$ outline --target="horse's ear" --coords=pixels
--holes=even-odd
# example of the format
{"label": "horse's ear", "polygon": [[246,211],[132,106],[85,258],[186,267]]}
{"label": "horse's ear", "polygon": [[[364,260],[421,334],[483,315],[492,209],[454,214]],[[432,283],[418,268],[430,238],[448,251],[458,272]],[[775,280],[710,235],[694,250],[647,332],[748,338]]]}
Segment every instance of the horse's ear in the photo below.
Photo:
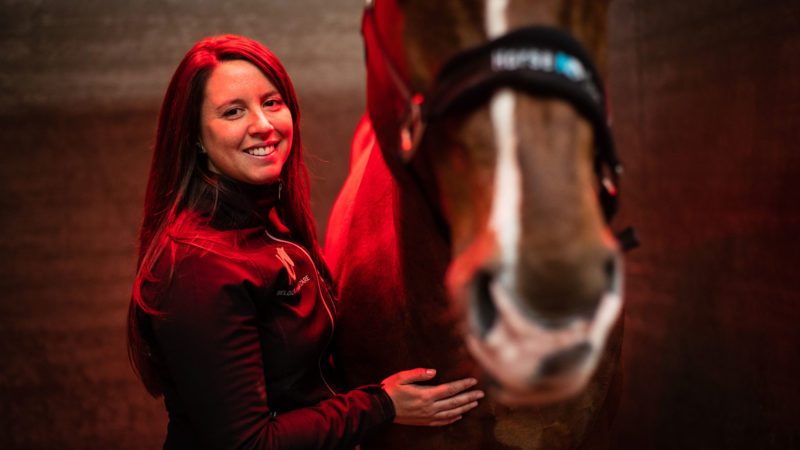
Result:
{"label": "horse's ear", "polygon": [[424,97],[420,94],[414,94],[408,102],[408,109],[406,118],[400,128],[400,140],[401,158],[404,163],[409,163],[415,154],[423,136],[425,128],[425,124],[422,119],[421,106],[424,101]]}

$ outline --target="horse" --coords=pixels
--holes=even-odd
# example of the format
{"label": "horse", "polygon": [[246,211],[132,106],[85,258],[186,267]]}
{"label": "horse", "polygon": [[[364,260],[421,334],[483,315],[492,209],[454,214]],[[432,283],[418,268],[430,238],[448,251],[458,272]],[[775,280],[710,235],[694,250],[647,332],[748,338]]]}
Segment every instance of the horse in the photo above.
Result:
{"label": "horse", "polygon": [[473,375],[490,394],[458,422],[440,429],[393,425],[361,446],[365,449],[556,449],[601,447],[620,394],[622,246],[610,230],[620,169],[611,141],[601,78],[605,70],[607,0],[367,0],[362,19],[367,71],[367,110],[353,136],[349,173],[330,214],[324,249],[336,284],[339,302],[334,354],[342,385],[352,387],[376,382],[397,371],[415,367],[437,368],[436,383]]}

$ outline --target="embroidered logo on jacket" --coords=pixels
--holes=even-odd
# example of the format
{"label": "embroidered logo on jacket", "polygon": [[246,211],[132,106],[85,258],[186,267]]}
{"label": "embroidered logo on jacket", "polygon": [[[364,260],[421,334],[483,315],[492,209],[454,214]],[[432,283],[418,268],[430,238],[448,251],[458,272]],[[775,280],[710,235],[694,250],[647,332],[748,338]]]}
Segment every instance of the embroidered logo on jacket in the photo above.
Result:
{"label": "embroidered logo on jacket", "polygon": [[276,291],[276,295],[281,296],[292,296],[297,294],[300,290],[307,282],[311,281],[310,275],[305,275],[298,283],[293,289],[289,289],[279,290]]}
{"label": "embroidered logo on jacket", "polygon": [[296,280],[296,276],[294,268],[295,264],[286,252],[283,247],[278,247],[275,257],[282,263],[288,274],[290,284],[295,284]]}
{"label": "embroidered logo on jacket", "polygon": [[289,296],[296,295],[305,284],[312,280],[309,275],[305,275],[298,282],[295,270],[295,264],[283,247],[279,247],[276,252],[276,257],[283,265],[287,272],[291,289],[278,290],[275,295],[284,296]]}

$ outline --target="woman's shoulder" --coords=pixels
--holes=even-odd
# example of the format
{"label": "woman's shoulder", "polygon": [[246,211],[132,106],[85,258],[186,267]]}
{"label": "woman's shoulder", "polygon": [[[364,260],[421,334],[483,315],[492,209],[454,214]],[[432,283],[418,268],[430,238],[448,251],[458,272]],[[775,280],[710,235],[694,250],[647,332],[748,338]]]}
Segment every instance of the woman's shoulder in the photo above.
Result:
{"label": "woman's shoulder", "polygon": [[159,289],[168,288],[176,292],[190,291],[195,293],[191,298],[211,295],[227,286],[232,286],[247,283],[254,286],[263,286],[266,281],[255,252],[244,251],[236,245],[235,240],[227,231],[220,232],[200,222],[191,223],[184,222],[168,229],[166,243],[157,259],[152,271],[154,288]]}
{"label": "woman's shoulder", "polygon": [[204,284],[212,280],[225,281],[260,278],[261,272],[252,252],[242,250],[237,238],[233,232],[215,230],[197,215],[181,214],[176,221],[167,228],[164,238],[164,243],[159,252],[151,269],[152,280],[157,287],[167,281],[167,285],[188,277],[197,280],[192,282]]}
{"label": "woman's shoulder", "polygon": [[249,252],[266,244],[263,231],[255,228],[247,229],[240,229],[220,230],[210,225],[208,219],[196,213],[188,212],[180,215],[167,229],[167,237],[170,245],[177,254],[188,256],[210,253],[222,258],[242,259]]}

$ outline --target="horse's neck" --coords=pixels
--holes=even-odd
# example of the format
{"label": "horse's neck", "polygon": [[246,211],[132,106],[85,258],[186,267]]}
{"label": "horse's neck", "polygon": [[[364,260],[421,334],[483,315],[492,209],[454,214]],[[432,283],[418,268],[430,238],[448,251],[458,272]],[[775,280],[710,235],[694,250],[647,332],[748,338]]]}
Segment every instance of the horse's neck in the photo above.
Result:
{"label": "horse's neck", "polygon": [[351,151],[351,165],[349,174],[337,199],[328,225],[325,248],[327,257],[336,276],[349,266],[360,264],[392,261],[395,268],[402,269],[401,263],[411,260],[416,268],[419,264],[434,265],[440,268],[446,267],[448,254],[446,243],[438,226],[426,192],[415,184],[415,180],[399,165],[390,169],[391,163],[387,163],[368,120],[362,120],[355,134]]}
{"label": "horse's neck", "polygon": [[[449,258],[449,248],[438,226],[425,194],[410,176],[393,176],[377,143],[359,130],[362,139],[354,140],[354,158],[350,173],[334,206],[327,232],[325,250],[341,295],[344,325],[350,327],[365,319],[382,324],[382,331],[371,336],[377,349],[383,339],[396,350],[387,361],[380,361],[381,369],[395,366],[399,369],[428,364],[442,369],[450,365],[439,358],[442,354],[463,359],[453,348],[461,348],[460,331],[453,321],[443,282]],[[376,308],[380,315],[366,318],[363,311],[349,310],[355,304],[364,309]],[[341,330],[343,340],[348,340],[348,330]],[[355,355],[349,364],[359,364]]]}

